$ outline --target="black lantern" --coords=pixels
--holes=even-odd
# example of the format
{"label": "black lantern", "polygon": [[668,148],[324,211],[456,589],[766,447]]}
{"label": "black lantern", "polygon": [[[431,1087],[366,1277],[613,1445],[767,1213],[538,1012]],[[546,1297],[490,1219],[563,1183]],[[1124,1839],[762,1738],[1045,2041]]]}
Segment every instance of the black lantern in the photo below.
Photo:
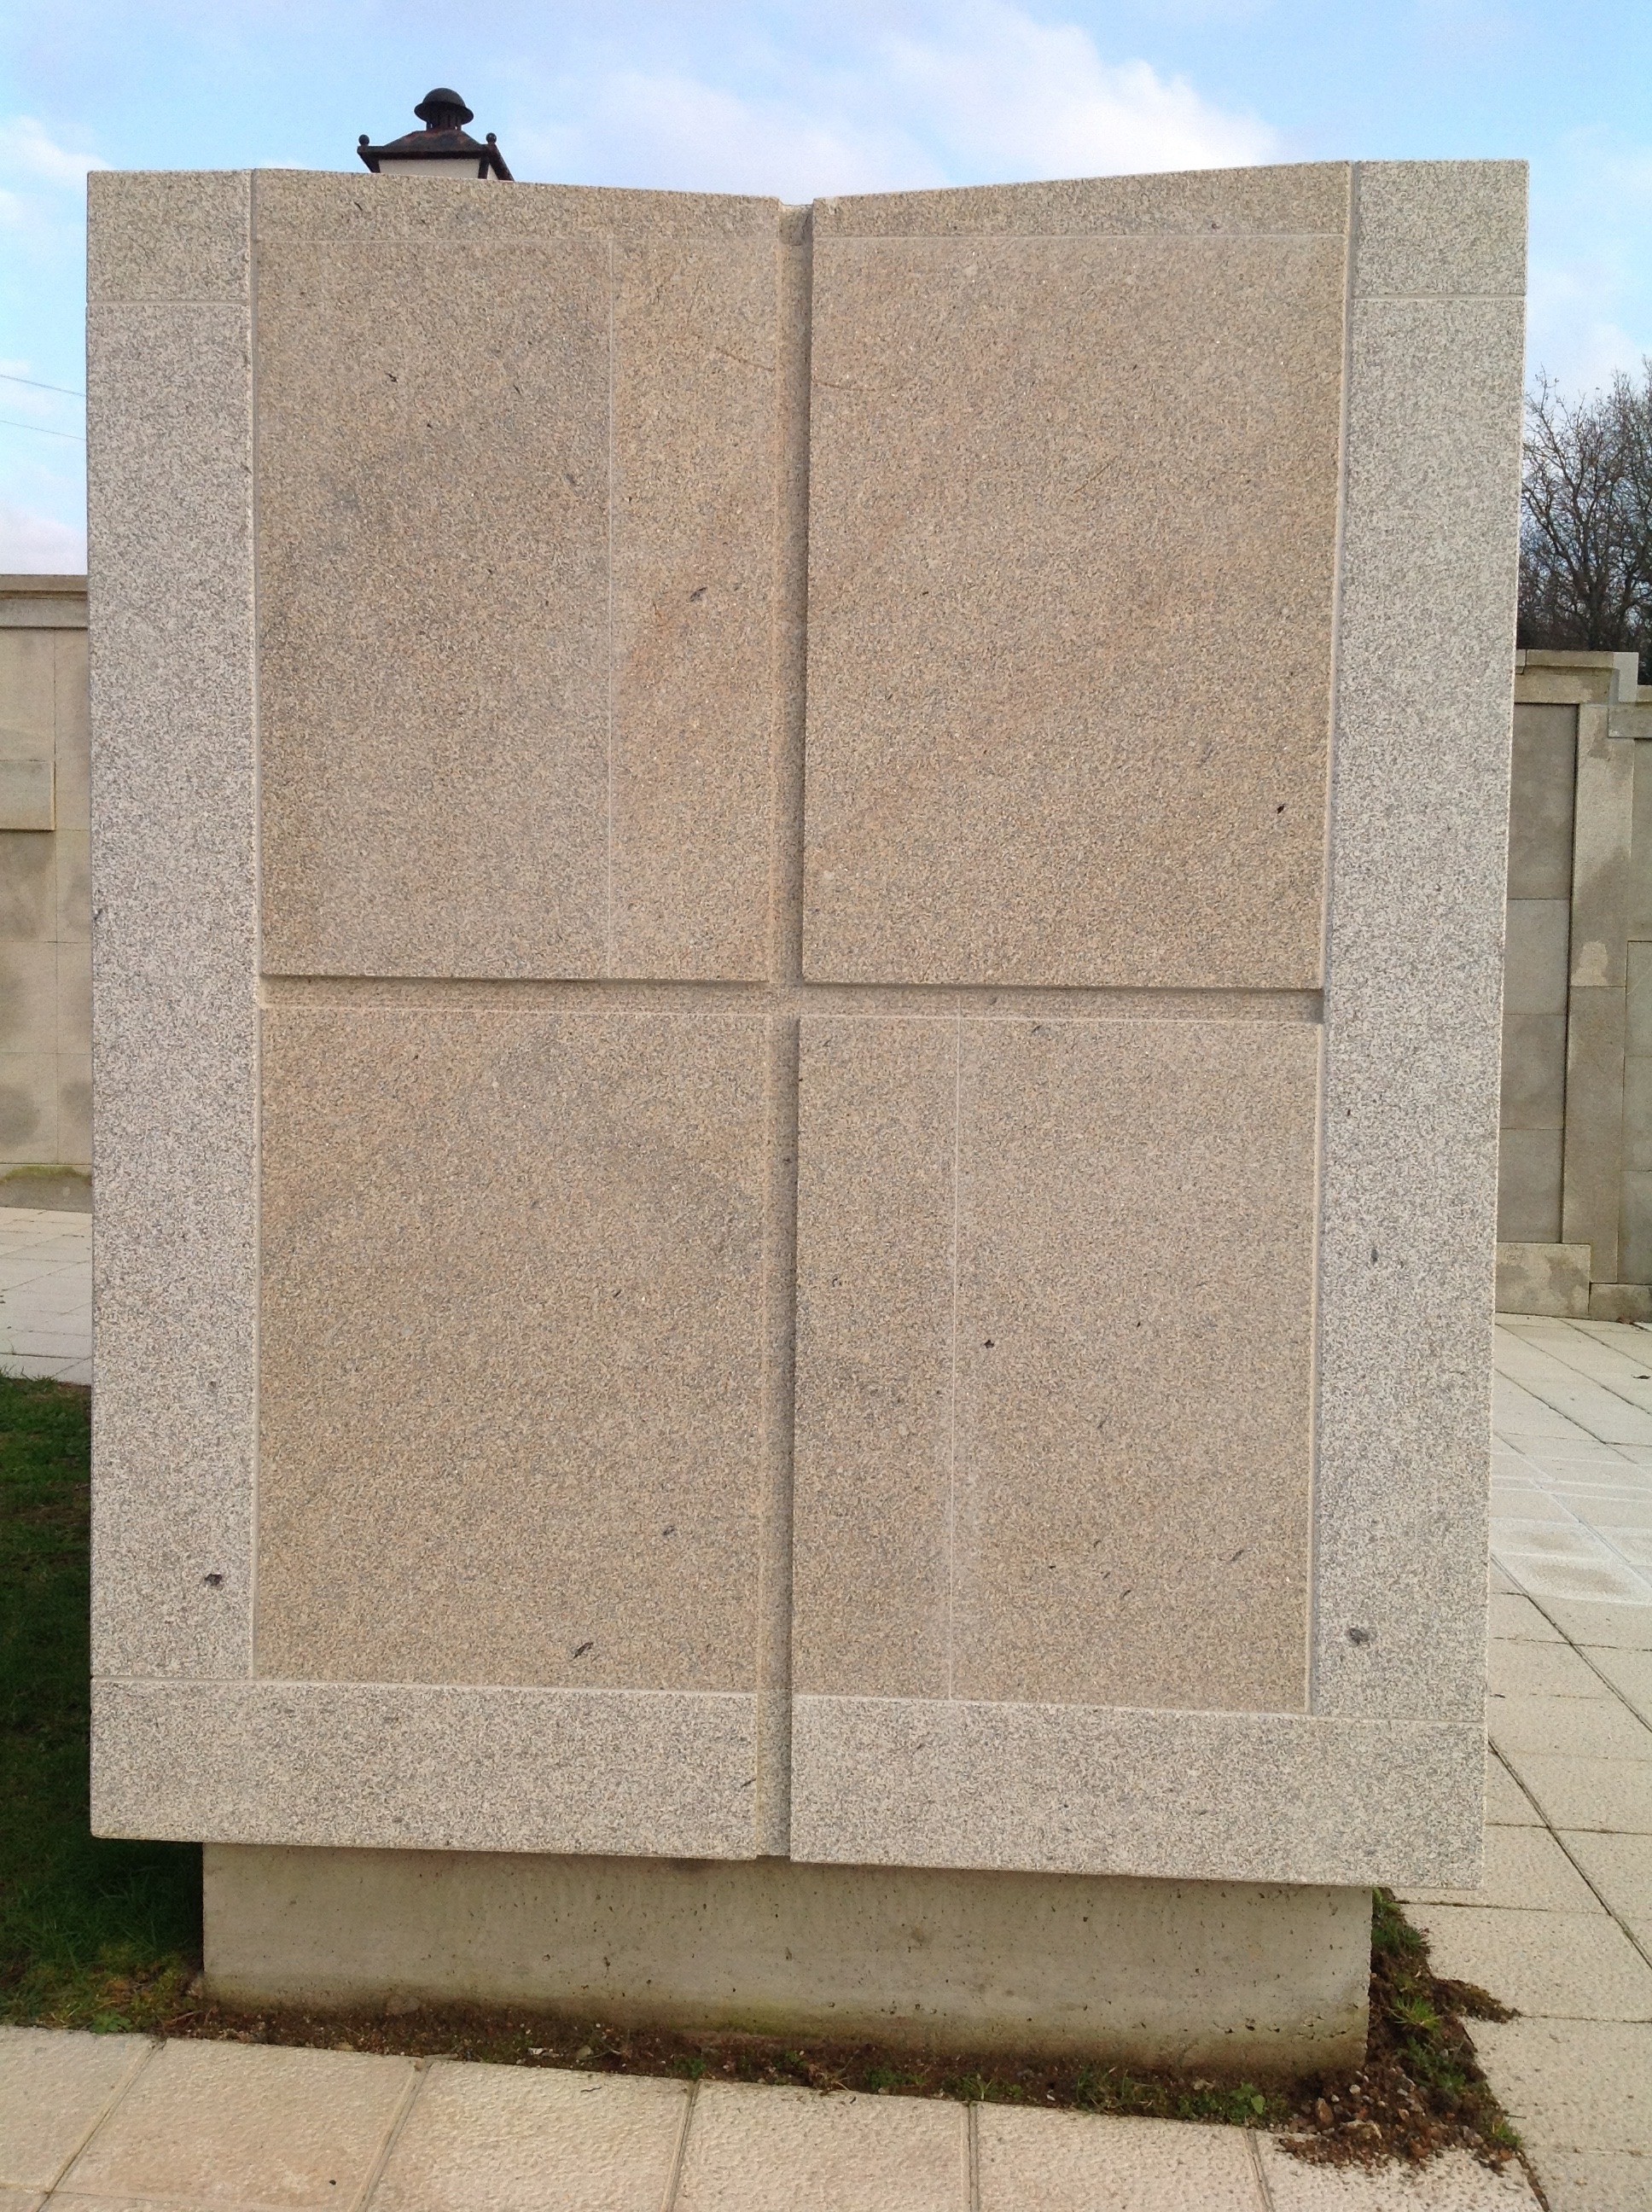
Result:
{"label": "black lantern", "polygon": [[357,152],[367,167],[374,173],[513,179],[491,131],[483,144],[472,139],[463,126],[473,119],[473,112],[451,88],[437,88],[429,92],[413,111],[426,127],[381,146],[371,146],[365,133],[361,136]]}

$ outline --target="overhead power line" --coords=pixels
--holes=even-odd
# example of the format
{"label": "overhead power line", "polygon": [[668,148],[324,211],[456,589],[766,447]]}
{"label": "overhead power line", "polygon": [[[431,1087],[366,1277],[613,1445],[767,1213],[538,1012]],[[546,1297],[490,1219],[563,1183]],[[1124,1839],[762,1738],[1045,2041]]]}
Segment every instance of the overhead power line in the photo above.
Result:
{"label": "overhead power line", "polygon": [[69,433],[53,429],[43,425],[15,421],[10,418],[0,418],[0,427],[14,428],[33,431],[69,440],[74,442],[84,443],[83,434]]}
{"label": "overhead power line", "polygon": [[4,372],[0,372],[0,380],[73,398],[84,402],[85,394],[68,387],[60,387],[54,385]]}

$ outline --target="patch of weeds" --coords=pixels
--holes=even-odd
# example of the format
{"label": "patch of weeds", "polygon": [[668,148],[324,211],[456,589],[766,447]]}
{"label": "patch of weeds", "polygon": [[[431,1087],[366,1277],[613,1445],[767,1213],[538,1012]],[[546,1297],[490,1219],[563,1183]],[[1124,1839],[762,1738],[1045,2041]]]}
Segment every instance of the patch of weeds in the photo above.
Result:
{"label": "patch of weeds", "polygon": [[184,1990],[200,1964],[200,1853],[196,1846],[94,1838],[88,1822],[89,1393],[82,1388],[0,1376],[0,2021],[108,2030],[155,2030],[182,2007]]}
{"label": "patch of weeds", "polygon": [[1409,1923],[1391,1893],[1379,1889],[1374,1896],[1370,2027],[1366,2062],[1356,2074],[1323,2078],[1315,2094],[1300,2100],[1284,2146],[1314,2163],[1372,2163],[1397,2157],[1418,2165],[1449,2148],[1465,2148],[1486,2166],[1499,2169],[1520,2151],[1520,2142],[1485,2080],[1463,2021],[1467,2016],[1503,2021],[1516,2015],[1482,1990],[1434,1975],[1425,1938]]}

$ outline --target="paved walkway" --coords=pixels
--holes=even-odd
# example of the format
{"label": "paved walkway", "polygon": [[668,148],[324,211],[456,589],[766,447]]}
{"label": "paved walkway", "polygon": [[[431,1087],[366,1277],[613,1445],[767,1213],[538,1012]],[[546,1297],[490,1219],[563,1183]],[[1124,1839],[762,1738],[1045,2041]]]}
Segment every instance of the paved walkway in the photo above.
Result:
{"label": "paved walkway", "polygon": [[0,1208],[0,1371],[17,1375],[51,1376],[80,1384],[91,1382],[91,1217],[85,1212],[46,1212],[7,1206]]}
{"label": "paved walkway", "polygon": [[[48,2193],[87,2212],[205,2212],[205,2207],[300,2212],[323,2205],[380,2212],[1465,2212],[1533,2203],[1523,2179],[1452,2159],[1418,2176],[1309,2169],[1248,2131],[716,2083],[693,2091],[672,2082],[240,2046],[0,2030],[0,2212],[33,2212]],[[1487,1986],[1521,2010],[1520,2020],[1474,2029],[1487,2073],[1521,2130],[1555,2212],[1652,2212],[1652,1329],[1509,1317],[1500,1323],[1492,1509],[1487,1853],[1479,1891],[1410,1898],[1442,1972]],[[0,1209],[0,1369],[90,1380],[90,1223],[87,1215]]]}
{"label": "paved walkway", "polygon": [[1242,2130],[733,2084],[706,2084],[278,2048],[0,2029],[0,2202],[8,2212],[33,2212],[48,2197],[59,2212],[254,2208],[264,2212],[1533,2212],[1534,2198],[1517,2169],[1497,2178],[1459,2154],[1424,2173],[1339,2172],[1303,2166],[1266,2139]]}
{"label": "paved walkway", "polygon": [[1652,1330],[1626,1326],[1507,1317],[1498,1324],[1492,1507],[1487,1836],[1484,1887],[1468,1896],[1408,1896],[1411,1916],[1430,1933],[1439,1972],[1486,1986],[1522,2014],[1515,2022],[1473,2028],[1487,2075],[1521,2132],[1555,2212],[1648,2212],[1652,2206]]}

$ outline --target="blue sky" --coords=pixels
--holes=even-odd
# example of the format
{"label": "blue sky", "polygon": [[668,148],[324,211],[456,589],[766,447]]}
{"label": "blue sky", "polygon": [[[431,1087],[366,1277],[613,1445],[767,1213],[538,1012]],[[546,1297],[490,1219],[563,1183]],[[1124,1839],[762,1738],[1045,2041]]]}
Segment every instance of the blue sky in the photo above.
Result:
{"label": "blue sky", "polygon": [[0,13],[0,569],[76,568],[83,560],[82,412],[76,399],[37,386],[82,390],[82,185],[87,167],[353,167],[355,138],[413,128],[410,105],[434,82],[457,84],[522,179],[771,191],[795,200],[836,191],[1323,158],[1526,156],[1534,166],[1530,358],[1577,391],[1652,353],[1652,7],[1626,0],[568,0],[554,9],[502,0],[7,0]]}

